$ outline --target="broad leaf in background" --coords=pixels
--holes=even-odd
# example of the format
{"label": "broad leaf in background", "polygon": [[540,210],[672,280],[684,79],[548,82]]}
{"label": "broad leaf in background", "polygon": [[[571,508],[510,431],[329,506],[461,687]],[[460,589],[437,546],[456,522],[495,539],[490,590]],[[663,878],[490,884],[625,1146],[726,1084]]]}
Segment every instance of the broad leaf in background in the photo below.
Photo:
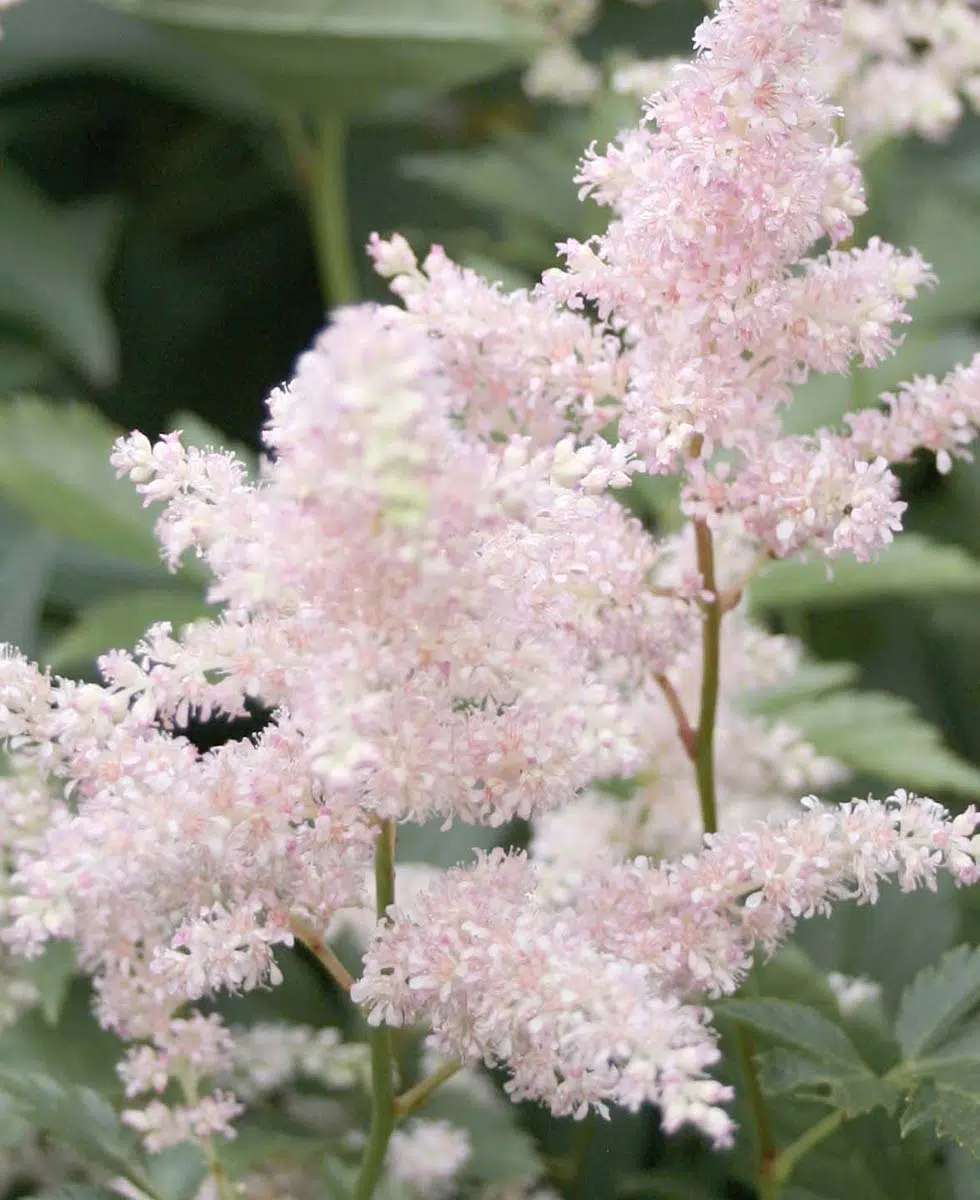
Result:
{"label": "broad leaf in background", "polygon": [[36,655],[39,647],[41,607],[50,582],[58,551],[57,541],[51,534],[40,529],[24,514],[0,500],[0,641],[20,647],[27,655]]}
{"label": "broad leaf in background", "polygon": [[903,698],[879,692],[843,691],[827,695],[815,701],[783,705],[778,717],[798,729],[821,754],[835,757],[860,774],[872,776],[889,786],[901,786],[925,792],[953,792],[970,797],[980,794],[980,770],[946,747],[938,730],[916,714],[913,704]]}
{"label": "broad leaf in background", "polygon": [[49,402],[35,398],[22,398],[0,406],[0,495],[26,512],[44,529],[56,535],[146,565],[160,566],[160,553],[153,533],[154,515],[142,507],[142,501],[129,482],[116,479],[108,458],[114,439],[120,432],[95,410],[77,404]]}
{"label": "broad leaf in background", "polygon": [[718,1009],[719,1014],[735,1020],[785,1049],[772,1052],[764,1079],[774,1092],[799,1091],[806,1097],[817,1098],[854,1116],[881,1106],[890,1112],[899,1098],[899,1092],[872,1070],[841,1026],[813,1008],[799,1003],[771,998],[726,1001]]}
{"label": "broad leaf in background", "polygon": [[72,944],[64,941],[50,941],[40,956],[19,964],[19,973],[29,980],[38,991],[40,1011],[49,1024],[57,1024],[68,995],[69,988],[76,969],[76,957]]}
{"label": "broad leaf in background", "polygon": [[10,1099],[23,1117],[58,1143],[71,1148],[86,1162],[124,1176],[151,1196],[159,1195],[153,1187],[146,1158],[135,1135],[124,1127],[110,1104],[97,1091],[76,1085],[65,1084],[38,1071],[0,1066],[0,1091]]}
{"label": "broad leaf in background", "polygon": [[940,376],[959,363],[969,362],[980,346],[976,334],[966,329],[956,328],[945,330],[913,328],[894,355],[875,367],[862,370],[851,376],[813,374],[807,382],[795,389],[793,401],[783,415],[783,425],[786,432],[792,434],[809,434],[821,427],[840,428],[845,414],[876,403],[881,393],[894,390],[903,382],[910,381],[916,376],[933,375]]}
{"label": "broad leaf in background", "polygon": [[872,776],[891,787],[899,785],[924,791],[948,791],[970,796],[980,793],[980,771],[943,744],[941,732],[918,715],[909,700],[882,692],[841,689],[839,685],[852,681],[855,669],[849,664],[806,664],[786,683],[750,694],[744,701],[747,711],[774,721],[783,721],[799,730],[821,754],[835,757],[859,774]]}
{"label": "broad leaf in background", "polygon": [[144,83],[208,107],[238,115],[258,112],[261,106],[251,89],[209,60],[145,24],[109,10],[90,0],[46,0],[39,4],[22,4],[4,14],[5,51],[0,57],[0,90],[13,89],[75,72],[100,73]]}
{"label": "broad leaf in background", "polygon": [[215,610],[207,606],[202,589],[161,588],[156,590],[134,590],[105,598],[82,610],[68,630],[45,646],[43,656],[46,663],[59,673],[69,673],[71,669],[88,668],[101,654],[110,649],[132,649],[151,625],[163,621],[170,621],[176,634],[185,626],[197,620],[215,615]]}
{"label": "broad leaf in background", "polygon": [[102,277],[117,227],[116,212],[108,208],[94,209],[85,217],[72,219],[54,206],[7,162],[0,177],[0,314],[7,322],[27,329],[46,339],[54,351],[67,360],[91,382],[102,387],[113,380],[118,366],[118,348],[114,321],[102,293]]}
{"label": "broad leaf in background", "polygon": [[528,60],[545,39],[544,26],[510,14],[495,0],[353,0],[209,0],[97,0],[108,7],[148,20],[187,39],[194,47],[211,54],[257,84],[274,100],[318,111],[363,111],[397,90],[446,88],[486,76]]}
{"label": "broad leaf in background", "polygon": [[896,1035],[906,1059],[916,1059],[937,1051],[954,1033],[957,1025],[980,1007],[980,950],[961,945],[944,956],[937,965],[921,971],[903,993],[896,1020]]}
{"label": "broad leaf in background", "polygon": [[957,546],[939,544],[920,534],[903,533],[880,556],[875,564],[860,564],[850,556],[837,559],[831,564],[823,560],[799,561],[785,560],[771,564],[750,586],[750,601],[757,611],[798,606],[811,608],[836,606],[894,596],[927,597],[953,593],[980,593],[980,561]]}

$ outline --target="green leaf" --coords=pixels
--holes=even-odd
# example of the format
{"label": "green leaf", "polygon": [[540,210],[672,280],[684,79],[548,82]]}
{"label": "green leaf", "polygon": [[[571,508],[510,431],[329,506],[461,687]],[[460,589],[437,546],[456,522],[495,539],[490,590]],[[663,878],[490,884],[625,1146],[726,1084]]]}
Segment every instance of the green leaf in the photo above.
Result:
{"label": "green leaf", "polygon": [[926,1124],[934,1124],[938,1136],[950,1138],[976,1157],[980,1157],[980,1059],[949,1060],[939,1065],[915,1091],[902,1116],[901,1126],[903,1135]]}
{"label": "green leaf", "polygon": [[750,599],[755,611],[803,606],[810,608],[830,607],[894,596],[911,597],[980,591],[980,562],[959,547],[939,544],[919,534],[903,533],[880,556],[876,563],[862,564],[850,557],[843,557],[830,564],[823,560],[804,562],[785,560],[772,564],[750,586]]}
{"label": "green leaf", "polygon": [[449,1083],[439,1090],[418,1113],[421,1118],[445,1120],[469,1133],[472,1150],[471,1156],[463,1168],[462,1175],[468,1181],[482,1183],[511,1183],[538,1177],[544,1168],[532,1138],[519,1127],[517,1109],[493,1091],[489,1081],[485,1081],[487,1094],[474,1094],[463,1084]]}
{"label": "green leaf", "polygon": [[56,1024],[61,1014],[76,967],[76,957],[72,943],[62,941],[49,943],[40,957],[26,962],[20,971],[39,991],[41,1012],[49,1024]]}
{"label": "green leaf", "polygon": [[112,1107],[98,1092],[86,1087],[62,1083],[37,1071],[0,1066],[0,1090],[12,1100],[25,1118],[56,1141],[71,1148],[87,1162],[125,1176],[152,1195],[153,1190],[144,1155],[135,1136],[123,1126]]}
{"label": "green leaf", "polygon": [[766,1085],[775,1091],[802,1092],[806,1098],[817,1099],[843,1109],[851,1117],[883,1105],[887,1111],[894,1107],[899,1095],[895,1086],[876,1075],[869,1067],[847,1034],[840,1026],[812,1008],[791,1001],[763,998],[759,999],[727,1001],[716,1010],[793,1051],[772,1051],[763,1056]]}
{"label": "green leaf", "polygon": [[87,237],[78,238],[74,226],[7,162],[0,177],[0,313],[43,335],[52,346],[99,387],[110,383],[116,374],[118,349],[114,324],[100,287],[101,268],[93,270],[95,226],[89,226]]}
{"label": "green leaf", "polygon": [[899,1087],[866,1069],[843,1071],[835,1067],[822,1065],[807,1057],[785,1050],[773,1050],[761,1056],[763,1088],[766,1092],[774,1095],[792,1093],[803,1099],[816,1100],[843,1110],[849,1118],[870,1111],[880,1106],[889,1112],[893,1111],[901,1096]]}
{"label": "green leaf", "polygon": [[108,459],[112,444],[119,431],[95,410],[77,404],[49,402],[34,398],[22,398],[0,406],[0,494],[32,516],[41,527],[55,534],[140,563],[159,565],[159,552],[153,533],[153,518],[129,482],[117,480]]}
{"label": "green leaf", "polygon": [[504,841],[501,830],[485,826],[475,826],[456,820],[450,829],[445,830],[441,818],[422,825],[407,824],[399,828],[398,847],[398,861],[406,863],[426,863],[437,867],[448,868],[471,862],[475,849],[488,850]]}
{"label": "green leaf", "polygon": [[553,131],[542,134],[505,133],[499,136],[492,144],[473,150],[413,156],[402,161],[401,171],[408,179],[420,181],[481,211],[489,210],[500,216],[536,227],[544,226],[550,234],[559,230],[567,236],[586,237],[587,212],[577,198],[573,177],[582,148],[589,141],[584,122],[578,121],[571,133],[562,137]]}
{"label": "green leaf", "polygon": [[148,1161],[148,1171],[152,1180],[154,1191],[164,1200],[195,1200],[200,1190],[201,1184],[208,1172],[207,1163],[200,1147],[190,1143],[184,1143],[151,1156]]}
{"label": "green leaf", "polygon": [[782,1044],[790,1046],[821,1064],[847,1070],[868,1070],[858,1051],[841,1027],[812,1008],[790,1001],[772,998],[761,998],[748,1000],[728,1000],[717,1006],[717,1011]]}
{"label": "green leaf", "polygon": [[9,90],[47,81],[53,77],[74,75],[105,76],[127,79],[223,112],[254,117],[262,107],[257,95],[213,62],[150,26],[86,0],[46,0],[41,4],[21,5],[3,16],[7,44],[0,58],[0,89]]}
{"label": "green leaf", "polygon": [[214,55],[257,84],[277,101],[336,111],[358,111],[372,106],[392,92],[408,88],[441,89],[486,76],[529,59],[544,37],[544,25],[509,14],[494,0],[350,0],[198,0],[98,0],[106,6],[149,20],[186,38],[193,47]]}
{"label": "green leaf", "polygon": [[980,950],[961,945],[943,956],[939,963],[920,972],[903,993],[896,1021],[895,1032],[906,1059],[920,1058],[943,1044],[961,1021],[980,1006]]}
{"label": "green leaf", "polygon": [[779,711],[780,718],[798,729],[820,754],[835,757],[859,773],[873,776],[891,785],[900,785],[922,791],[949,791],[972,796],[980,792],[980,771],[944,745],[938,730],[916,714],[911,703],[903,698],[880,692],[842,691],[811,701],[784,705]]}
{"label": "green leaf", "polygon": [[976,334],[966,329],[942,330],[915,327],[907,336],[895,354],[876,367],[856,371],[852,376],[830,375],[814,375],[795,391],[793,401],[783,417],[784,432],[791,434],[810,434],[822,427],[840,428],[845,414],[877,403],[879,395],[918,375],[942,375],[957,364],[971,359],[979,346]]}
{"label": "green leaf", "polygon": [[37,529],[24,514],[0,501],[0,640],[16,646],[30,656],[36,656],[42,606],[57,556],[57,542],[51,535]]}
{"label": "green leaf", "polygon": [[935,961],[936,957],[959,939],[958,891],[949,878],[940,879],[936,892],[904,893],[894,882],[883,886],[877,904],[863,906],[848,904],[837,906],[827,919],[803,921],[798,927],[794,938],[825,971],[835,970],[850,976],[867,976],[882,986],[885,1009],[892,1013],[896,1012],[903,989],[919,970]]}
{"label": "green leaf", "polygon": [[14,1024],[0,1032],[0,1066],[26,1072],[38,1071],[67,1085],[79,1084],[114,1096],[120,1089],[114,1066],[122,1050],[121,1042],[97,1025],[91,1011],[91,990],[86,979],[76,975],[70,982],[66,997],[61,1006],[56,1023],[49,1022],[39,1008],[31,1009]]}
{"label": "green leaf", "polygon": [[171,588],[127,592],[105,598],[83,610],[76,622],[63,634],[46,647],[44,658],[54,670],[59,671],[91,664],[99,655],[111,649],[131,649],[151,625],[160,621],[170,621],[176,630],[200,619],[214,616],[214,608],[209,608],[201,591]]}
{"label": "green leaf", "polygon": [[746,708],[754,714],[771,717],[781,717],[788,706],[818,698],[854,682],[860,673],[858,667],[854,663],[820,662],[803,662],[788,679],[771,687],[748,693],[745,702]]}

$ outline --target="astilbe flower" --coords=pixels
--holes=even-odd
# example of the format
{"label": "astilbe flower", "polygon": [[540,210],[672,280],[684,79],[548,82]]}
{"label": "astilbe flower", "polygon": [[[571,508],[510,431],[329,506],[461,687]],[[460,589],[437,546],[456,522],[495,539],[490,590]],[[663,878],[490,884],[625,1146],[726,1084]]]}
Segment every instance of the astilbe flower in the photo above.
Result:
{"label": "astilbe flower", "polygon": [[466,1060],[507,1061],[513,1076],[506,1089],[516,1098],[544,1098],[555,1113],[583,1113],[589,1106],[658,1104],[667,1132],[689,1122],[723,1146],[732,1140],[732,1122],[722,1107],[730,1091],[705,1076],[718,1056],[703,999],[732,993],[750,970],[757,945],[770,952],[789,936],[799,919],[827,912],[836,900],[875,903],[882,880],[895,878],[904,891],[935,887],[940,870],[966,886],[980,879],[980,814],[972,808],[952,819],[938,804],[899,792],[884,802],[867,800],[827,809],[810,799],[808,813],[784,823],[760,823],[729,834],[710,835],[702,853],[656,866],[645,858],[593,869],[566,904],[550,907],[537,894],[534,868],[525,858],[496,851],[473,867],[452,872],[378,929],[353,995],[368,1007],[372,1021],[397,1025],[426,1017],[439,1047]]}
{"label": "astilbe flower", "polygon": [[845,0],[843,7],[843,37],[839,52],[827,62],[824,82],[840,100],[847,116],[847,133],[865,152],[887,138],[913,133],[934,141],[946,136],[963,115],[965,99],[974,109],[980,100],[980,14],[972,0]]}
{"label": "astilbe flower", "polygon": [[434,1200],[453,1194],[454,1181],[471,1156],[472,1150],[469,1133],[443,1120],[413,1120],[393,1134],[388,1151],[388,1171],[393,1180],[405,1186],[411,1196]]}
{"label": "astilbe flower", "polygon": [[[626,684],[652,655],[666,664],[689,639],[699,617],[685,597],[653,595],[646,584],[658,556],[640,526],[602,490],[628,479],[629,454],[601,443],[537,448],[520,436],[498,451],[458,426],[446,380],[425,333],[397,311],[367,307],[338,314],[289,387],[272,396],[266,441],[273,455],[255,482],[231,455],[185,449],[173,434],[153,446],[139,434],[119,444],[113,459],[163,511],[157,531],[171,563],[193,546],[213,572],[212,599],[226,604],[224,616],[175,634],[166,624],[151,628],[133,656],[116,652],[103,657],[104,687],[49,678],[12,651],[0,663],[3,733],[22,768],[38,772],[53,796],[47,827],[17,858],[5,937],[19,951],[35,954],[50,937],[72,938],[95,981],[99,1019],[125,1037],[160,1045],[182,1003],[280,982],[274,948],[292,943],[297,928],[325,929],[334,914],[359,902],[380,818],[460,817],[495,824],[562,802],[600,773],[629,772],[640,764],[636,706]],[[225,1130],[234,1102],[217,1092],[190,1110],[156,1102],[129,1117],[156,1147],[205,1128]],[[273,711],[262,734],[200,754],[178,731],[193,715],[243,715],[254,700]]]}

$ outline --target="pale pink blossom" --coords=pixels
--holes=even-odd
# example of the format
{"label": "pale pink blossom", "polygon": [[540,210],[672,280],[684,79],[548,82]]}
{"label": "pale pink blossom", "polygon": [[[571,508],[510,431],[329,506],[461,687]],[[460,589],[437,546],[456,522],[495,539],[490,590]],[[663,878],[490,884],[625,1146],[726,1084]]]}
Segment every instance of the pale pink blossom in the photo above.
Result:
{"label": "pale pink blossom", "polygon": [[454,1181],[471,1156],[471,1139],[466,1131],[443,1120],[414,1119],[395,1131],[389,1144],[387,1166],[390,1177],[407,1188],[410,1194],[422,1200],[433,1200],[450,1195],[454,1190]]}

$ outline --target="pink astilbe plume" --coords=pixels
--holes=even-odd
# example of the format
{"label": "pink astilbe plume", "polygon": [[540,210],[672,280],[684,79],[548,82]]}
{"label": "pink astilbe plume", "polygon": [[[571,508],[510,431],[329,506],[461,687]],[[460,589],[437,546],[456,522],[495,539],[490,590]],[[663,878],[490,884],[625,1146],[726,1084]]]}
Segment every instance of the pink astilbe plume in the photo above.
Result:
{"label": "pink astilbe plume", "polygon": [[702,853],[656,866],[646,859],[597,869],[584,879],[570,903],[553,908],[537,894],[535,870],[524,857],[495,852],[472,868],[456,870],[415,898],[406,910],[393,908],[366,955],[364,974],[351,993],[368,1006],[372,1021],[398,1025],[426,1018],[441,1049],[465,1059],[505,1063],[512,1077],[507,1087],[515,1098],[541,1098],[559,1115],[615,1103],[633,1109],[648,1101],[659,1105],[667,1132],[692,1123],[721,1146],[731,1141],[732,1123],[722,1106],[731,1092],[706,1076],[718,1056],[703,1000],[732,993],[750,971],[756,946],[770,952],[789,936],[799,919],[825,913],[838,901],[875,902],[881,881],[896,878],[903,891],[934,887],[940,870],[966,886],[980,879],[980,815],[972,808],[952,819],[938,804],[899,793],[885,801],[857,801],[832,809],[808,801],[809,812],[785,823],[759,823],[740,832],[709,837]]}

